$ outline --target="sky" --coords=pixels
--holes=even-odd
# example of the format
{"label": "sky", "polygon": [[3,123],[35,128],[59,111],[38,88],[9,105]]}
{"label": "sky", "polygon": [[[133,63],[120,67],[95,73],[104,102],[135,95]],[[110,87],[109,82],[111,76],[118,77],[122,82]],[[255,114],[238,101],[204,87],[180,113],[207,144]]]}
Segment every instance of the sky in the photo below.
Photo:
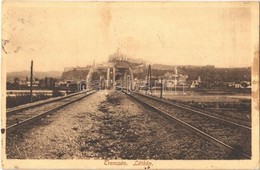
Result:
{"label": "sky", "polygon": [[252,35],[251,16],[252,12],[250,7],[250,3],[209,3],[205,2],[201,4],[188,3],[136,2],[129,3],[125,2],[30,2],[24,2],[6,1],[3,3],[2,18],[2,44],[3,42],[2,54],[8,72],[16,71],[29,70],[30,66],[30,60],[34,60],[34,67],[36,71],[61,71],[66,67],[84,66],[92,64],[95,59],[96,63],[104,62],[108,60],[108,56],[120,48],[122,53],[135,58],[140,58],[153,63],[172,65],[214,65],[217,67],[246,67],[252,65]]}

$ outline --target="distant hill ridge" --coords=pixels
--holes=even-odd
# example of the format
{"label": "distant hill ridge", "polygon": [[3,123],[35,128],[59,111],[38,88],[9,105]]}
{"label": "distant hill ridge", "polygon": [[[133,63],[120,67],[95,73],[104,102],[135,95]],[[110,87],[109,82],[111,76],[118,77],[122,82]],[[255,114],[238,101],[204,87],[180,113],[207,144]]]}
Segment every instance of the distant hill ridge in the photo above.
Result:
{"label": "distant hill ridge", "polygon": [[[198,75],[204,80],[210,80],[233,81],[239,81],[244,80],[251,81],[251,67],[229,68],[219,68],[212,65],[201,66],[187,65],[173,65],[155,64],[151,64],[152,68],[152,73],[158,75],[164,75],[168,71],[173,72],[177,66],[178,70],[178,73],[184,74],[188,75],[188,79],[191,80],[197,79]],[[60,71],[34,72],[36,78],[41,79],[47,77],[51,77],[63,80],[83,79],[87,76],[89,69],[85,70],[75,68],[71,70]],[[12,82],[16,76],[21,80],[24,80],[31,75],[29,71],[22,71],[20,72],[11,72],[7,73],[7,81]],[[135,75],[139,78],[146,78],[147,74],[148,65],[143,65],[137,66],[130,64],[133,69]]]}
{"label": "distant hill ridge", "polygon": [[[42,72],[36,71],[35,73],[34,71],[34,76],[39,79],[44,79],[46,77],[51,77],[55,78],[60,79],[63,72],[61,71],[52,71]],[[13,81],[15,77],[17,77],[21,80],[25,80],[27,78],[25,77],[30,77],[30,72],[28,71],[21,71],[19,72],[8,72],[7,75],[7,82],[11,82]]]}

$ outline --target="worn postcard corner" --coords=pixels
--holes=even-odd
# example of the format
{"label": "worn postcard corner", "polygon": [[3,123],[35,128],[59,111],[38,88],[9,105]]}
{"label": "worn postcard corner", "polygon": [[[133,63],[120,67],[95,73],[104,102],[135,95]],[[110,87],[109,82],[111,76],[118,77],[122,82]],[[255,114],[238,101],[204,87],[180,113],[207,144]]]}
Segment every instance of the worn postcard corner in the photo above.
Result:
{"label": "worn postcard corner", "polygon": [[259,17],[259,2],[111,2],[77,1],[12,1],[2,1],[1,78],[1,165],[3,169],[181,169],[259,169]]}

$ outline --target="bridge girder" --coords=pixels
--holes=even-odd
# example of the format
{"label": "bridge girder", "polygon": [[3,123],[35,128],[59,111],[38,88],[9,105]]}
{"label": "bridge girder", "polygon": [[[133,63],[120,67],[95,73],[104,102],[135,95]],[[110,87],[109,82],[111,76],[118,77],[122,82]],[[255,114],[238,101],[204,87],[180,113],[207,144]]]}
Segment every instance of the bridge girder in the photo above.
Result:
{"label": "bridge girder", "polygon": [[[102,86],[103,82],[105,84],[105,88],[109,89],[113,87],[114,88],[117,82],[120,81],[123,87],[126,87],[127,83],[134,80],[134,77],[132,69],[129,67],[122,67],[118,66],[120,67],[107,67],[105,70],[104,68],[96,69],[91,68],[86,78],[87,86],[88,89],[91,89],[94,81],[98,81],[96,77],[95,79],[95,76],[98,76],[100,82]],[[129,75],[129,79],[128,77]]]}

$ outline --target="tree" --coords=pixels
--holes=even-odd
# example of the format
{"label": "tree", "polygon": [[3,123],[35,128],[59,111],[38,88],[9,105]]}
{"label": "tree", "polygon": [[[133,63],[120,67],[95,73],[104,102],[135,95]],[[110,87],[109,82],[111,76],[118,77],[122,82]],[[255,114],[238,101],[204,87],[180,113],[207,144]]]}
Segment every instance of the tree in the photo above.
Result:
{"label": "tree", "polygon": [[15,77],[14,80],[15,83],[19,83],[20,79],[17,77]]}

